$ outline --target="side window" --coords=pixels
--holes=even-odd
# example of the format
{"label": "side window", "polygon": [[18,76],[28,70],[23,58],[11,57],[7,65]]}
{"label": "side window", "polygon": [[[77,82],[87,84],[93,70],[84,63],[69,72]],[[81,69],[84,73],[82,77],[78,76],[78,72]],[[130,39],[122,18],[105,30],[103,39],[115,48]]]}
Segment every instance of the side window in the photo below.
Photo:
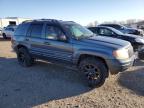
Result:
{"label": "side window", "polygon": [[89,30],[90,30],[94,33],[96,33],[96,29],[94,28],[89,28]]}
{"label": "side window", "polygon": [[42,36],[43,24],[32,24],[31,26],[31,30],[30,37],[39,38],[43,37]]}
{"label": "side window", "polygon": [[54,26],[46,26],[46,39],[57,40],[58,38],[58,33],[56,31]]}
{"label": "side window", "polygon": [[100,28],[102,29],[99,29],[99,34],[102,35],[110,36],[114,36],[116,34],[112,31],[104,28]]}
{"label": "side window", "polygon": [[46,39],[55,40],[66,40],[66,36],[64,34],[61,29],[55,26],[47,25],[46,28]]}
{"label": "side window", "polygon": [[99,28],[95,28],[95,32],[94,33],[98,35],[99,33]]}
{"label": "side window", "polygon": [[100,29],[98,27],[96,30],[96,34],[99,35],[100,35]]}
{"label": "side window", "polygon": [[20,24],[17,28],[14,34],[14,35],[19,36],[26,36],[29,25],[29,23],[22,23],[24,24]]}

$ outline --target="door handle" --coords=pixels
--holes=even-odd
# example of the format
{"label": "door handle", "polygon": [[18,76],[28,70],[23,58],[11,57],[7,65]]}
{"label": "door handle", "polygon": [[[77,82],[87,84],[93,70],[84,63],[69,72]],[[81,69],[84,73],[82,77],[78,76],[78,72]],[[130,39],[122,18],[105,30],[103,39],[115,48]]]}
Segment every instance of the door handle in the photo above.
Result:
{"label": "door handle", "polygon": [[49,45],[51,45],[50,42],[44,42],[44,44]]}
{"label": "door handle", "polygon": [[29,41],[29,39],[27,38],[24,40]]}

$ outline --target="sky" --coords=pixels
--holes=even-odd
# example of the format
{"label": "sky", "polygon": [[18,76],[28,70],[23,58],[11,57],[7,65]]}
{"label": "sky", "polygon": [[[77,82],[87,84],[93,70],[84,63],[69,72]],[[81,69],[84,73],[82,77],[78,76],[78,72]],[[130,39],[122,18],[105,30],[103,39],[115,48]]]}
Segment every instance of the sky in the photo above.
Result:
{"label": "sky", "polygon": [[86,25],[91,22],[97,21],[100,23],[106,21],[115,21],[113,20],[120,21],[130,19],[144,19],[144,0],[0,0],[0,18],[11,17],[17,17],[28,18],[39,19],[44,18],[53,19],[68,20],[77,22],[83,25]]}

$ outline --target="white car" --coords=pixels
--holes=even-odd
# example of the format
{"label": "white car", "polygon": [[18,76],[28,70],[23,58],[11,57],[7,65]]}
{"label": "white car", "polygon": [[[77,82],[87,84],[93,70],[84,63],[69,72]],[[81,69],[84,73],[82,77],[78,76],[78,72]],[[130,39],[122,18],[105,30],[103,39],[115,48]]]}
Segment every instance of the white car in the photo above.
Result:
{"label": "white car", "polygon": [[16,28],[16,26],[7,26],[9,27],[5,27],[2,31],[2,35],[4,39],[11,38],[13,35]]}
{"label": "white car", "polygon": [[0,28],[0,35],[2,35],[2,28]]}

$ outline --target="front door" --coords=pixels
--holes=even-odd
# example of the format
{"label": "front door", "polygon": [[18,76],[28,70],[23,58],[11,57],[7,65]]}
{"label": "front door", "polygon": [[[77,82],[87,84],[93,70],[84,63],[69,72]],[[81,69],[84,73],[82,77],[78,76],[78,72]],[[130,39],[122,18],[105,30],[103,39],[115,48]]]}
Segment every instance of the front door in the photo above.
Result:
{"label": "front door", "polygon": [[69,42],[67,37],[64,33],[62,29],[62,28],[59,27],[54,25],[44,25],[46,26],[45,29],[45,40],[44,44],[45,48],[45,52],[44,56],[48,57],[49,58],[54,58],[52,59],[67,61],[72,62],[72,58],[73,52],[72,44]]}
{"label": "front door", "polygon": [[107,28],[99,28],[98,30],[98,34],[102,36],[110,37],[114,38],[118,38],[118,35],[111,30]]}

